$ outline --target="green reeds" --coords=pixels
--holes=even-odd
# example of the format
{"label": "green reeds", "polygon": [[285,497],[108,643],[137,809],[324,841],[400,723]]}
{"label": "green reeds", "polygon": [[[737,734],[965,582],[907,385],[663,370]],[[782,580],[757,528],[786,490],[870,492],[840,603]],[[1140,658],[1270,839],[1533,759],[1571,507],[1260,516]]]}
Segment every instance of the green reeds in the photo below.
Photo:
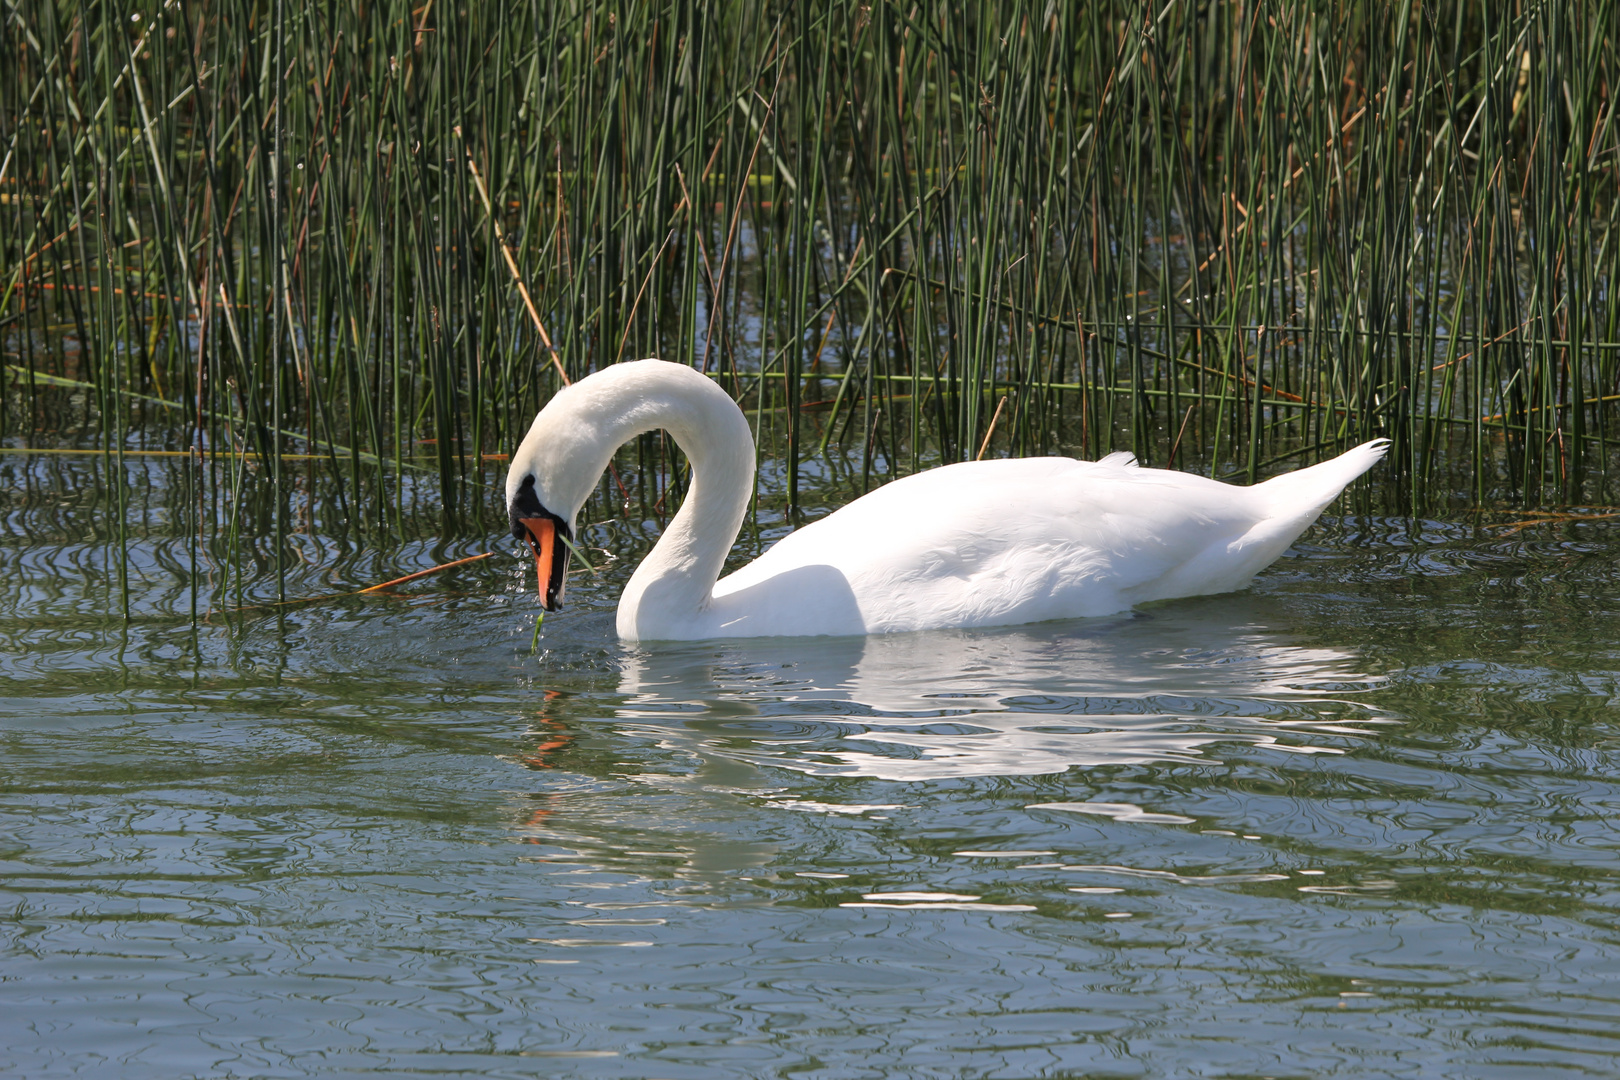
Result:
{"label": "green reeds", "polygon": [[[657,355],[708,371],[746,404],[783,467],[789,504],[818,457],[858,462],[860,487],[939,461],[998,454],[1135,452],[1146,462],[1250,480],[1382,434],[1394,439],[1387,504],[1402,510],[1499,500],[1528,503],[1610,503],[1620,395],[1620,298],[1615,294],[1620,0],[1258,3],[726,3],[533,0],[415,6],[219,1],[118,4],[0,2],[0,345],[13,372],[3,418],[7,440],[195,450],[188,497],[209,558],[227,563],[241,530],[264,528],[281,563],[318,490],[331,527],[382,538],[400,529],[404,472],[428,471],[450,530],[499,528],[499,461],[559,381],[626,358]],[[646,440],[624,466],[656,506],[680,477],[665,443]],[[272,489],[267,522],[242,520],[246,486]]]}

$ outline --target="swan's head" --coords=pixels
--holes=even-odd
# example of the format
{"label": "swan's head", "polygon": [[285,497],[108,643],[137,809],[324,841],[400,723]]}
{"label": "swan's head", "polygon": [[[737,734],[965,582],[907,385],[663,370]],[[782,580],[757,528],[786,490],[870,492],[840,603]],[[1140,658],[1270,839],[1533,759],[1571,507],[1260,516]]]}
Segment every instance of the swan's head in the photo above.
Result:
{"label": "swan's head", "polygon": [[588,381],[559,391],[539,414],[511,460],[505,493],[513,537],[527,545],[535,560],[539,597],[545,610],[556,610],[562,602],[576,516],[597,482],[617,444],[600,421],[597,397]]}
{"label": "swan's head", "polygon": [[[556,610],[561,604],[564,593],[569,551],[573,533],[572,514],[565,518],[549,510],[536,493],[537,477],[532,471],[519,477],[515,468],[509,476],[508,510],[514,538],[527,544],[535,559],[537,584],[542,605],[546,611]],[[517,478],[519,486],[514,494],[511,490],[511,482]]]}

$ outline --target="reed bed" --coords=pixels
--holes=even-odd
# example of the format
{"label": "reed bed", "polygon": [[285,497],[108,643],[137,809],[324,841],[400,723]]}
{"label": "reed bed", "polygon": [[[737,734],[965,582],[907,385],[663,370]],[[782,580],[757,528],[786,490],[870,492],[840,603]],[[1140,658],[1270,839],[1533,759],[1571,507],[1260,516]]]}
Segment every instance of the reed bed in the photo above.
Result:
{"label": "reed bed", "polygon": [[[1249,481],[1379,435],[1394,439],[1384,505],[1412,514],[1436,506],[1610,503],[1620,430],[1620,298],[1615,294],[1620,0],[1051,3],[809,0],[795,4],[522,0],[401,5],[173,0],[129,5],[0,0],[0,341],[8,382],[0,437],[7,445],[182,452],[191,530],[219,558],[248,534],[267,536],[280,583],[292,533],[312,526],[397,535],[406,491],[433,490],[448,531],[498,529],[501,459],[559,383],[623,359],[656,355],[710,372],[754,414],[791,508],[806,477],[831,467],[860,488],[935,462],[991,455],[1132,450],[1144,461]],[[647,436],[621,462],[624,491],[652,510],[681,479],[671,446]]]}

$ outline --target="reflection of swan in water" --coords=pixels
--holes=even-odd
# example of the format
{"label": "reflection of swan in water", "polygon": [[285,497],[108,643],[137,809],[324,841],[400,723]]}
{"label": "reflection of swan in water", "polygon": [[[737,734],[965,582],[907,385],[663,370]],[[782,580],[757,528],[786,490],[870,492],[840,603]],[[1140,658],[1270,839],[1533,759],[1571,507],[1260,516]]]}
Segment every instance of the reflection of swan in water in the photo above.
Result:
{"label": "reflection of swan in water", "polygon": [[620,690],[628,699],[618,716],[662,741],[685,744],[707,760],[717,756],[816,774],[915,780],[960,776],[1048,774],[1074,767],[1180,761],[1214,764],[1202,749],[1215,742],[1260,744],[1298,752],[1340,752],[1335,744],[1381,718],[1343,696],[1375,683],[1357,671],[1352,652],[1304,645],[1253,620],[1255,601],[1222,598],[1179,604],[1144,616],[1001,631],[940,631],[856,639],[726,642],[631,652],[626,658]]}

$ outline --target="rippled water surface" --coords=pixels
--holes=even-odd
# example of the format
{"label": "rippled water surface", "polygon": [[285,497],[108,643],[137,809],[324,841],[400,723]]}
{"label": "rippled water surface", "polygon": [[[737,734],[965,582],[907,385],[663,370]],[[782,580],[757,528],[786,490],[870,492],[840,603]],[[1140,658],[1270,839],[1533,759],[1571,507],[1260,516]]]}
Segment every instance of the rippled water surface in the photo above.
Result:
{"label": "rippled water surface", "polygon": [[[0,1074],[33,1077],[334,1077],[366,1074],[501,1077],[1550,1077],[1620,1075],[1620,700],[1620,533],[1608,519],[1517,528],[1507,517],[1432,523],[1329,517],[1246,593],[1157,605],[1129,616],[992,631],[624,648],[612,636],[612,605],[643,530],[594,530],[621,558],[577,579],[531,655],[535,606],[509,554],[383,594],[299,607],[189,617],[189,554],[166,465],[131,461],[130,622],[122,621],[106,513],[82,494],[107,481],[98,464],[9,455],[0,565]],[[487,536],[385,549],[296,536],[289,596],[335,592],[509,542],[492,523]]]}

